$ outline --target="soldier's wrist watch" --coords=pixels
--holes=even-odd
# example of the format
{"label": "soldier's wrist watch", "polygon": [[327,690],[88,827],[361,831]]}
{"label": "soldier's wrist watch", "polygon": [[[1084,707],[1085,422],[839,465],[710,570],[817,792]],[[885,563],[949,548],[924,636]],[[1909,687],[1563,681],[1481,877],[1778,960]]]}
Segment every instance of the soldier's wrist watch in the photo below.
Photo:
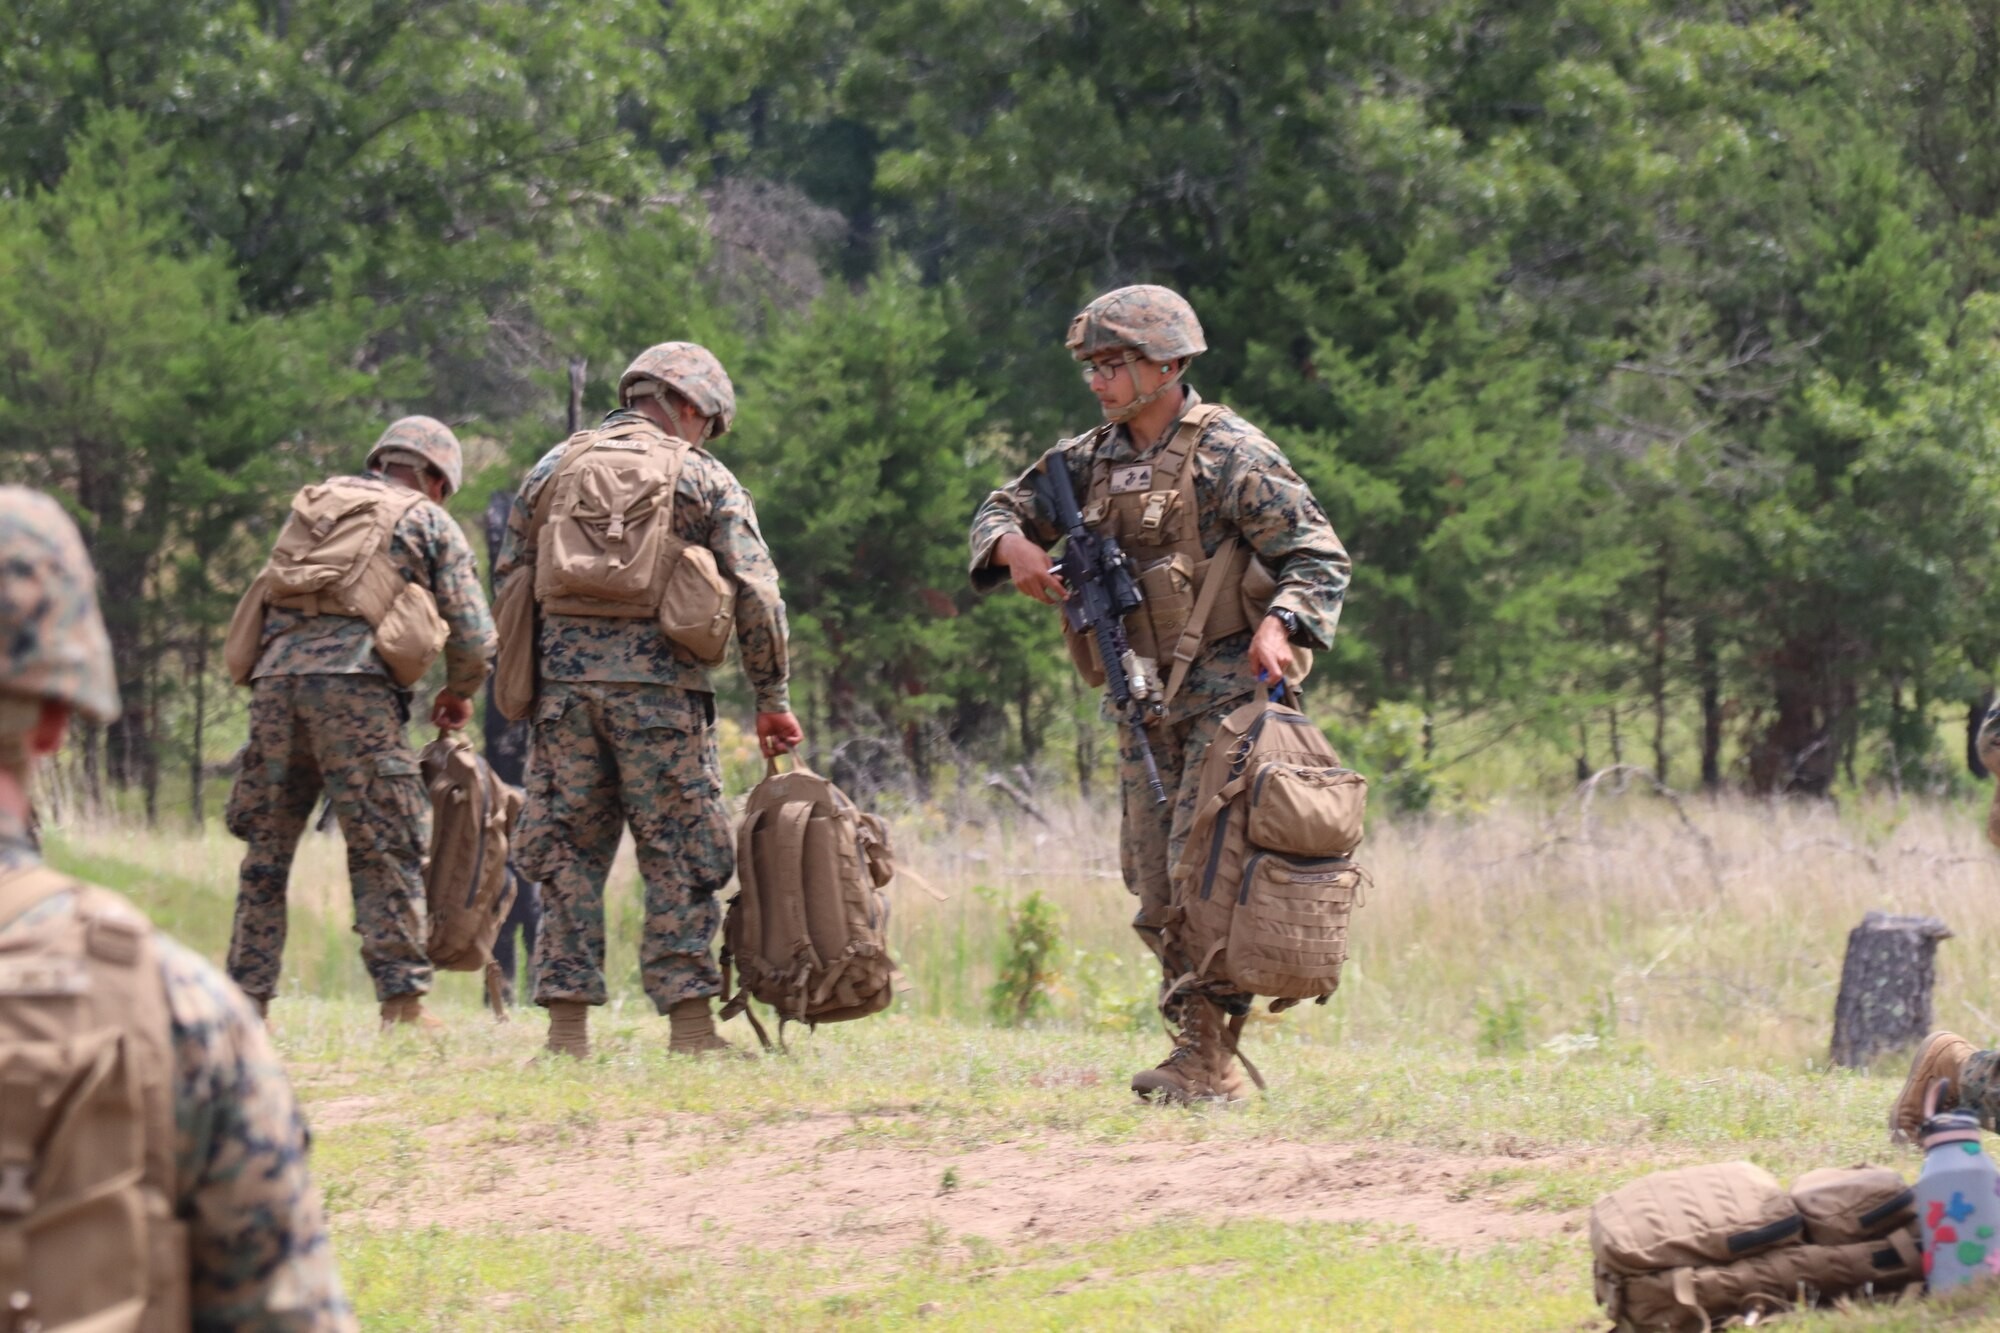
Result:
{"label": "soldier's wrist watch", "polygon": [[1288,639],[1295,640],[1298,634],[1300,625],[1299,618],[1295,612],[1284,608],[1273,608],[1267,612],[1267,616],[1278,620],[1285,630]]}

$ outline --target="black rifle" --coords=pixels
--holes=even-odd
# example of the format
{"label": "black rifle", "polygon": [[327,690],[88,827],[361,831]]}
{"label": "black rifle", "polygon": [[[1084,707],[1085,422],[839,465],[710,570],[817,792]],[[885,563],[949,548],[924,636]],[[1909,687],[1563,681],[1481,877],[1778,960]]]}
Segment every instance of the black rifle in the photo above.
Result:
{"label": "black rifle", "polygon": [[1053,570],[1069,591],[1061,609],[1072,631],[1094,637],[1111,701],[1131,727],[1155,804],[1165,804],[1167,799],[1145,731],[1149,697],[1158,696],[1159,682],[1146,680],[1130,650],[1122,619],[1139,608],[1144,600],[1130,560],[1112,537],[1092,534],[1085,525],[1076,500],[1066,461],[1060,453],[1050,454],[1041,471],[1043,497],[1065,534],[1064,554]]}

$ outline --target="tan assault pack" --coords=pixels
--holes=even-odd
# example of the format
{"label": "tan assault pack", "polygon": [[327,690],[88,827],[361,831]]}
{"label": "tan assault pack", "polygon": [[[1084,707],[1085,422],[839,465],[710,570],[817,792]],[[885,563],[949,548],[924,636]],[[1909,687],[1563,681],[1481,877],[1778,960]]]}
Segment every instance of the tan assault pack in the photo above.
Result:
{"label": "tan assault pack", "polygon": [[[1235,536],[1224,541],[1212,557],[1203,553],[1196,486],[1196,448],[1202,431],[1229,409],[1205,402],[1188,413],[1166,446],[1147,462],[1125,463],[1096,459],[1080,515],[1094,533],[1114,538],[1133,563],[1144,603],[1124,621],[1128,642],[1149,680],[1163,682],[1163,703],[1176,697],[1196,657],[1205,645],[1257,626],[1277,588],[1275,575]],[[1073,663],[1090,686],[1101,686],[1105,679],[1094,635],[1074,632],[1064,620],[1065,641]],[[1311,651],[1296,647],[1297,680],[1303,680],[1311,665]],[[1090,438],[1093,449],[1109,427]]]}
{"label": "tan assault pack", "polygon": [[739,890],[726,911],[722,960],[726,993],[732,967],[743,983],[721,1011],[724,1019],[746,1012],[767,1049],[771,1043],[747,1003],[751,997],[773,1008],[781,1019],[813,1025],[865,1017],[889,1006],[899,974],[887,951],[888,901],[882,890],[896,874],[885,823],[875,815],[862,812],[833,782],[805,768],[794,756],[792,772],[779,773],[775,760],[749,796],[738,836],[737,867]]}
{"label": "tan assault pack", "polygon": [[1367,780],[1344,766],[1315,723],[1294,708],[1259,698],[1238,708],[1225,719],[1203,762],[1193,824],[1173,876],[1174,904],[1163,927],[1170,955],[1186,959],[1193,980],[1224,983],[1238,992],[1290,1001],[1323,1000],[1338,987],[1351,911],[1359,902],[1363,873],[1349,857],[1362,839]]}
{"label": "tan assault pack", "polygon": [[1642,1178],[1599,1200],[1592,1210],[1590,1231],[1596,1296],[1621,1333],[1706,1333],[1713,1321],[1764,1316],[1860,1293],[1892,1293],[1923,1276],[1916,1238],[1914,1195],[1894,1170],[1864,1167],[1808,1172],[1788,1194],[1769,1173],[1750,1163],[1737,1162],[1668,1170]]}
{"label": "tan assault pack", "polygon": [[[17,923],[0,938],[0,1309],[13,1327],[121,1333],[188,1328],[190,1265],[186,1229],[173,1213],[173,1108],[168,1003],[149,924],[125,899],[38,866],[0,878],[0,927]],[[75,907],[23,925],[22,914],[65,890],[75,894]]]}
{"label": "tan assault pack", "polygon": [[527,717],[537,690],[535,610],[563,615],[656,620],[666,637],[704,667],[722,663],[734,630],[736,587],[719,569],[711,550],[679,539],[671,526],[677,487],[691,445],[646,421],[628,421],[575,435],[538,497],[528,536],[536,551],[532,574],[526,565],[512,573],[497,598],[496,623],[500,651],[495,673],[496,702],[505,716],[518,721]]}
{"label": "tan assault pack", "polygon": [[270,605],[311,615],[338,615],[364,619],[373,631],[376,649],[398,684],[407,687],[419,681],[443,649],[448,633],[431,590],[405,579],[388,552],[395,525],[426,497],[403,486],[356,478],[337,478],[299,491],[269,561],[238,604],[225,637],[224,660],[235,684],[248,684],[261,651],[265,609]]}
{"label": "tan assault pack", "polygon": [[424,874],[429,925],[426,955],[436,967],[446,970],[483,972],[489,1005],[497,1016],[505,1019],[504,978],[491,950],[513,904],[516,888],[506,869],[511,838],[523,801],[522,793],[501,779],[462,733],[442,734],[420,751],[419,762],[433,809],[432,842]]}

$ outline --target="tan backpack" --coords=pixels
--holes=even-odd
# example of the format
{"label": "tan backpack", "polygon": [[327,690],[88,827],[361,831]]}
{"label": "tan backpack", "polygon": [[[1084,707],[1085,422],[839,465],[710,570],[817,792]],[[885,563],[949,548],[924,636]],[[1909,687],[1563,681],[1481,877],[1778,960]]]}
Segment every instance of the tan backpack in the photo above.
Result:
{"label": "tan backpack", "polygon": [[1590,1231],[1596,1296],[1622,1333],[1705,1333],[1714,1320],[1772,1314],[1859,1293],[1892,1291],[1922,1277],[1913,1196],[1895,1171],[1867,1168],[1807,1173],[1788,1194],[1768,1172],[1747,1162],[1735,1162],[1656,1172],[1602,1198],[1592,1208]]}
{"label": "tan backpack", "polygon": [[497,1017],[505,1018],[504,979],[491,948],[512,906],[516,890],[507,868],[510,841],[523,801],[522,792],[501,780],[463,733],[445,733],[424,747],[418,758],[432,804],[433,828],[430,852],[424,873],[429,924],[427,955],[434,966],[446,970],[484,972],[488,1001]]}
{"label": "tan backpack", "polygon": [[376,650],[398,684],[407,687],[421,679],[442,650],[449,632],[430,589],[406,579],[388,552],[395,525],[425,497],[409,488],[361,478],[339,478],[301,489],[268,563],[238,604],[225,637],[224,660],[235,684],[248,684],[261,653],[265,608],[272,605],[310,615],[338,615],[364,619],[372,628]]}
{"label": "tan backpack", "polygon": [[1284,1000],[1325,999],[1338,987],[1351,911],[1359,900],[1362,871],[1348,858],[1362,838],[1367,781],[1344,766],[1317,726],[1295,708],[1260,699],[1237,708],[1225,719],[1203,762],[1194,821],[1174,874],[1174,904],[1164,929],[1169,950],[1191,966],[1190,980],[1223,982],[1239,992]]}
{"label": "tan backpack", "polygon": [[721,1011],[725,1019],[746,1012],[767,1048],[771,1045],[747,1000],[753,997],[773,1008],[781,1019],[814,1025],[866,1017],[889,1006],[899,975],[887,951],[888,901],[882,890],[896,873],[885,824],[878,816],[861,812],[837,786],[794,760],[792,772],[780,773],[773,759],[763,780],[749,794],[738,838],[737,871],[739,890],[728,906],[722,962],[727,993],[732,966],[743,983]]}
{"label": "tan backpack", "polygon": [[[190,1267],[186,1226],[174,1218],[172,1068],[167,999],[150,925],[125,899],[38,866],[0,878],[0,928],[17,923],[0,935],[0,1286],[13,1327],[122,1333],[188,1328]],[[76,894],[76,909],[20,925],[23,913],[65,890]]]}

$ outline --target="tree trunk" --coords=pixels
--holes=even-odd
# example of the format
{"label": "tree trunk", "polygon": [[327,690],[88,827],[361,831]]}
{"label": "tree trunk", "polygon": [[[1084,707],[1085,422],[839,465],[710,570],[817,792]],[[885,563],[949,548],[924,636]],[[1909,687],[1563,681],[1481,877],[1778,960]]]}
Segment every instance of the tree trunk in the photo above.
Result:
{"label": "tree trunk", "polygon": [[189,766],[190,786],[190,810],[192,823],[197,830],[205,827],[205,784],[204,761],[206,684],[209,648],[209,637],[207,625],[197,628],[192,665],[192,701],[193,709],[191,755]]}
{"label": "tree trunk", "polygon": [[1021,748],[1024,762],[1032,765],[1038,757],[1042,738],[1034,725],[1034,694],[1032,681],[1024,678],[1018,687],[1017,702]]}
{"label": "tree trunk", "polygon": [[1663,551],[1658,570],[1652,634],[1651,691],[1653,722],[1654,774],[1661,786],[1670,783],[1666,742],[1667,704],[1666,700],[1668,629],[1670,605],[1669,598],[1669,565]]}
{"label": "tree trunk", "polygon": [[1721,786],[1720,754],[1723,722],[1719,663],[1710,621],[1704,617],[1696,620],[1694,628],[1694,642],[1702,721],[1700,756],[1700,780],[1704,790],[1715,793]]}
{"label": "tree trunk", "polygon": [[1951,937],[1952,931],[1939,918],[1869,912],[1849,935],[1836,1004],[1830,1058],[1835,1067],[1864,1068],[1882,1054],[1912,1048],[1930,1032],[1933,1021],[1932,994],[1936,976],[1936,952],[1939,941]]}
{"label": "tree trunk", "polygon": [[1986,714],[1993,705],[1996,694],[1990,689],[1980,697],[1971,700],[1968,705],[1965,757],[1968,770],[1973,777],[1983,782],[1992,779],[1979,754],[1979,734]]}
{"label": "tree trunk", "polygon": [[1074,757],[1080,798],[1087,804],[1092,796],[1095,761],[1095,720],[1088,716],[1086,707],[1087,691],[1079,676],[1068,672],[1074,724]]}
{"label": "tree trunk", "polygon": [[580,428],[582,419],[584,391],[587,371],[587,359],[582,357],[571,357],[568,363],[568,393],[566,409],[567,433],[573,436]]}
{"label": "tree trunk", "polygon": [[1772,657],[1771,674],[1774,716],[1751,754],[1751,786],[1760,794],[1786,793],[1825,796],[1831,788],[1839,757],[1839,739],[1835,729],[1843,714],[1830,667],[1838,650],[1831,633],[1785,643]]}

